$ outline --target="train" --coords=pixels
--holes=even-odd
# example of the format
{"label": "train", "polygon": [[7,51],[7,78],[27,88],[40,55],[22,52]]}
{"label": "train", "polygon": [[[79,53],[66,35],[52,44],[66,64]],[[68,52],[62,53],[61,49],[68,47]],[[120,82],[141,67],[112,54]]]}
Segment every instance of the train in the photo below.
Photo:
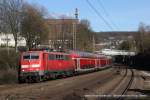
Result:
{"label": "train", "polygon": [[95,71],[112,66],[112,58],[103,55],[86,52],[77,51],[61,52],[52,51],[42,50],[32,50],[30,51],[22,52],[21,55],[19,63],[18,75],[18,79],[19,83],[28,82],[39,82],[45,80],[57,78],[62,77],[66,77],[73,76],[80,73],[90,72]]}

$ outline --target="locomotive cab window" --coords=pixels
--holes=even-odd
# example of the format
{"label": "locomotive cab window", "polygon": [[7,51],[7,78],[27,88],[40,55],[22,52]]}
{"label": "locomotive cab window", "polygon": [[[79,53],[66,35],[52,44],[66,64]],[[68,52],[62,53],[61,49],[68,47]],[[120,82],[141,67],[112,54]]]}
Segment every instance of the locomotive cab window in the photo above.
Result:
{"label": "locomotive cab window", "polygon": [[30,54],[25,54],[23,57],[24,60],[26,60],[30,59]]}
{"label": "locomotive cab window", "polygon": [[37,53],[31,53],[27,54],[24,54],[23,57],[24,60],[31,60],[29,59],[35,60],[39,59],[39,54]]}
{"label": "locomotive cab window", "polygon": [[39,59],[39,54],[35,53],[31,53],[31,59]]}

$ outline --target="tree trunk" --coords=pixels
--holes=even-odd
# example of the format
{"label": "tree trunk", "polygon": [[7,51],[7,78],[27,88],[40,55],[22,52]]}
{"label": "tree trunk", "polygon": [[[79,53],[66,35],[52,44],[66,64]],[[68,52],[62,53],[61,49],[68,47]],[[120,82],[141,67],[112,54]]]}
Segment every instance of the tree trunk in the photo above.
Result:
{"label": "tree trunk", "polygon": [[17,47],[17,38],[13,40],[15,40],[15,52],[17,53],[18,52]]}
{"label": "tree trunk", "polygon": [[15,52],[19,52],[17,50],[17,45],[18,41],[17,43],[18,37],[17,33],[13,33],[13,35],[15,43]]}

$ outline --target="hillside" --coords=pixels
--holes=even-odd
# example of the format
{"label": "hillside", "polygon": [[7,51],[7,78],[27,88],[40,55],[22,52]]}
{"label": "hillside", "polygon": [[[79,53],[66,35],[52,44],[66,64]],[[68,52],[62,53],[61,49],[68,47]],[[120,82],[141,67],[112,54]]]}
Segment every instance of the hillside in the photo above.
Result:
{"label": "hillside", "polygon": [[97,40],[100,41],[113,40],[125,40],[129,38],[133,38],[133,36],[138,32],[134,31],[126,31],[128,32],[124,31],[119,31],[121,32],[98,32],[96,33],[97,37]]}

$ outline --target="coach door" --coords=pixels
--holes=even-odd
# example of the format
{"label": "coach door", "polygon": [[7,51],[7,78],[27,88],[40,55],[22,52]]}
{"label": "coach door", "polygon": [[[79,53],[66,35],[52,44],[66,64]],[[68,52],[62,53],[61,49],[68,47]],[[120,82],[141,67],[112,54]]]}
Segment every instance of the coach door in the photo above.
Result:
{"label": "coach door", "polygon": [[43,66],[45,70],[48,70],[48,54],[44,53],[43,58],[44,58],[43,61]]}
{"label": "coach door", "polygon": [[80,58],[76,58],[76,62],[77,70],[76,68],[77,71],[81,70],[80,65]]}

